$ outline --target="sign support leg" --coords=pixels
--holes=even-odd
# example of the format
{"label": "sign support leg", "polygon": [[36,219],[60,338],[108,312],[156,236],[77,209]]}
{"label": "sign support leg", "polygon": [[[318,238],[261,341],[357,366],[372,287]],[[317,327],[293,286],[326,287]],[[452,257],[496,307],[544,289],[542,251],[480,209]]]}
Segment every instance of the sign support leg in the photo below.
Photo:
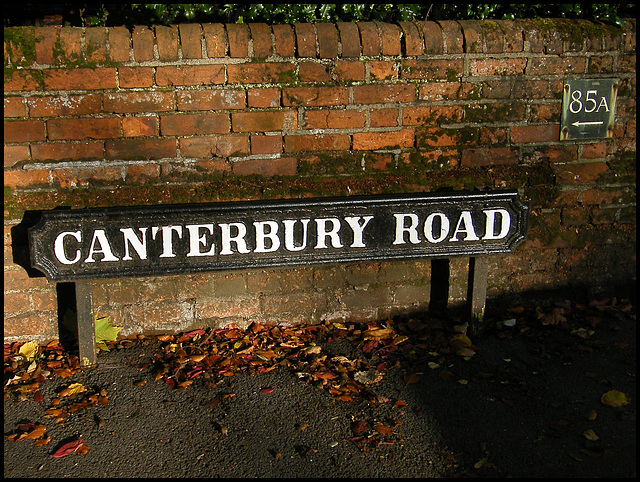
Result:
{"label": "sign support leg", "polygon": [[486,257],[481,256],[479,257],[470,257],[469,264],[468,292],[467,295],[467,307],[471,332],[473,334],[481,333],[485,310],[488,273],[488,265]]}
{"label": "sign support leg", "polygon": [[96,353],[95,330],[95,324],[92,311],[92,291],[90,281],[79,281],[75,283],[76,287],[76,297],[77,317],[79,352],[81,366],[88,367],[96,364],[97,360]]}

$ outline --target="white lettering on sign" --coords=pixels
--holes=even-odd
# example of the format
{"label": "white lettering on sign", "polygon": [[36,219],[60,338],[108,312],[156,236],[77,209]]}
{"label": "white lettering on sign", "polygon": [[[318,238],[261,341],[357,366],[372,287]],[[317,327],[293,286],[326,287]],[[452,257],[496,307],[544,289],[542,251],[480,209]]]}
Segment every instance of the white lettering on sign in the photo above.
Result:
{"label": "white lettering on sign", "polygon": [[573,114],[577,114],[581,112],[590,113],[594,112],[599,113],[602,108],[605,113],[610,111],[606,96],[600,96],[600,99],[598,103],[598,90],[587,90],[583,98],[583,91],[576,89],[571,92],[571,101],[569,105],[569,109]]}
{"label": "white lettering on sign", "polygon": [[255,253],[299,252],[306,250],[342,250],[367,248],[367,240],[384,232],[390,245],[451,244],[499,240],[507,237],[512,228],[510,212],[506,209],[499,208],[477,211],[463,210],[452,216],[439,211],[427,213],[395,213],[384,221],[387,226],[370,227],[376,223],[374,215],[253,221],[247,221],[140,227],[124,227],[108,231],[100,227],[87,232],[69,230],[60,232],[54,239],[53,252],[56,259],[63,265],[74,265],[82,260],[86,263],[96,263],[122,261],[148,261],[155,256],[159,258],[233,256]]}

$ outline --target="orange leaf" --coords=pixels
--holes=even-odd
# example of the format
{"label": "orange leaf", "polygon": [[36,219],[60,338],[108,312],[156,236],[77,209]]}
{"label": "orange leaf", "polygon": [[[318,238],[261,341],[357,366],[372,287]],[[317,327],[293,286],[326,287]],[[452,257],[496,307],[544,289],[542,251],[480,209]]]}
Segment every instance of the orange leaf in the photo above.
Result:
{"label": "orange leaf", "polygon": [[419,375],[413,373],[404,376],[404,380],[407,385],[417,383],[420,379]]}

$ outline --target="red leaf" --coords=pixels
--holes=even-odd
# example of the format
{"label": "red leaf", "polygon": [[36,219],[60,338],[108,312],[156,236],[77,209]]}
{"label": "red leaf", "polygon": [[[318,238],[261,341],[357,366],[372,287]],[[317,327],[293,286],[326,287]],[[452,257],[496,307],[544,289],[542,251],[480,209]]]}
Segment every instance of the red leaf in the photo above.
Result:
{"label": "red leaf", "polygon": [[274,388],[263,388],[262,387],[261,392],[266,393],[272,393],[274,390]]}
{"label": "red leaf", "polygon": [[60,458],[69,455],[73,453],[81,446],[83,442],[82,438],[67,443],[63,445],[57,450],[55,452],[52,456],[54,458]]}

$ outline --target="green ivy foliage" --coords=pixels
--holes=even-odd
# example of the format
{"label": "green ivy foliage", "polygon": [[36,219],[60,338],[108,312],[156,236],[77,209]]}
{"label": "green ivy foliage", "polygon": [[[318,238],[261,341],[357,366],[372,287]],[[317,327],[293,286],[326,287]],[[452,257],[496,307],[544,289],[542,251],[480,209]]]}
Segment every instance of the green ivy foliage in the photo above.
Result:
{"label": "green ivy foliage", "polygon": [[4,26],[41,25],[53,22],[71,26],[102,26],[165,25],[196,22],[201,23],[238,23],[261,22],[272,24],[282,24],[328,22],[375,21],[389,22],[431,20],[502,19],[531,18],[562,18],[585,19],[620,25],[624,23],[622,18],[635,18],[635,4],[411,4],[21,4],[5,6]]}

